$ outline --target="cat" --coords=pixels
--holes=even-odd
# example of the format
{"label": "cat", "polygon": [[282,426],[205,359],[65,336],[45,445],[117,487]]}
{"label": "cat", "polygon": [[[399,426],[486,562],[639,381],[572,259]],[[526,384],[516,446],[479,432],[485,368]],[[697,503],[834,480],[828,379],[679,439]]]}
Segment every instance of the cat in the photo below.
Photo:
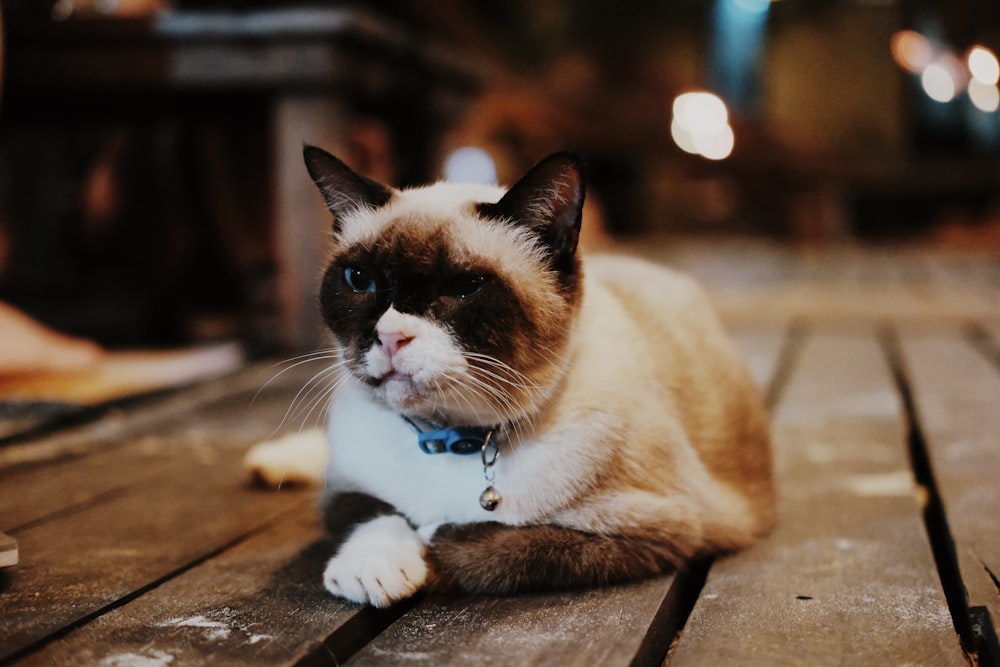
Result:
{"label": "cat", "polygon": [[496,595],[603,585],[668,573],[693,558],[742,549],[771,530],[775,516],[767,413],[742,361],[699,288],[689,277],[646,261],[614,256],[583,258],[577,248],[585,190],[584,162],[572,153],[557,153],[542,160],[508,190],[492,186],[449,183],[399,190],[364,177],[321,148],[304,147],[305,164],[333,216],[333,251],[319,291],[322,315],[334,338],[338,383],[330,405],[323,517],[336,548],[323,573],[323,584],[334,596],[382,608],[425,590]]}

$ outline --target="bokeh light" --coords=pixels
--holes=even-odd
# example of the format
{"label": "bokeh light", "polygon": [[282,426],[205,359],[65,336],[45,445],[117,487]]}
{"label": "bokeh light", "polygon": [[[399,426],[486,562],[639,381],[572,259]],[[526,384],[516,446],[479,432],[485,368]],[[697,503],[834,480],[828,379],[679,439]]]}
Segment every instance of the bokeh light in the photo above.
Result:
{"label": "bokeh light", "polygon": [[698,154],[698,149],[695,144],[693,137],[683,126],[676,116],[674,118],[671,124],[671,135],[677,146],[687,153],[694,154]]}
{"label": "bokeh light", "polygon": [[734,133],[728,124],[715,133],[710,135],[693,135],[694,144],[700,154],[704,157],[711,160],[722,160],[729,156],[734,148],[735,140]]}
{"label": "bokeh light", "polygon": [[946,103],[954,99],[956,92],[956,83],[949,69],[940,63],[935,63],[926,67],[921,76],[921,84],[924,90],[929,97],[937,102]]}
{"label": "bokeh light", "polygon": [[488,152],[479,147],[467,146],[456,149],[447,157],[444,167],[444,177],[446,181],[461,183],[474,183],[494,185],[497,183],[497,172],[495,162]]}
{"label": "bokeh light", "polygon": [[927,66],[931,64],[934,54],[934,49],[928,39],[918,32],[911,30],[903,30],[894,34],[891,39],[890,46],[893,57],[899,66],[905,70],[917,74],[922,73]]}
{"label": "bokeh light", "polygon": [[724,102],[716,95],[708,92],[694,91],[678,95],[673,102],[673,119],[671,125],[671,135],[677,145],[686,152],[699,155],[712,160],[720,160],[730,156],[735,144],[735,137],[729,122],[728,110]]}
{"label": "bokeh light", "polygon": [[711,93],[703,92],[691,92],[680,95],[675,99],[673,107],[674,115],[681,123],[684,128],[693,135],[719,133],[728,123],[728,112],[724,103],[719,97]]}
{"label": "bokeh light", "polygon": [[996,111],[1000,106],[1000,91],[996,84],[988,84],[974,78],[969,81],[967,90],[970,100],[975,107],[984,112],[990,113]]}
{"label": "bokeh light", "polygon": [[995,85],[1000,81],[1000,63],[993,51],[986,47],[980,46],[976,46],[969,50],[967,58],[967,65],[972,76],[975,80],[984,84]]}

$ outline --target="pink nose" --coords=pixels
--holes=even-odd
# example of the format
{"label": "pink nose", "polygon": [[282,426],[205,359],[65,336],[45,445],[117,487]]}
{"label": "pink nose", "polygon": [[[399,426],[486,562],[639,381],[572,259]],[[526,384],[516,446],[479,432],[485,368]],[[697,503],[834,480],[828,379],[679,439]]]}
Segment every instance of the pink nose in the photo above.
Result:
{"label": "pink nose", "polygon": [[378,338],[388,356],[391,358],[397,353],[397,351],[409,343],[413,340],[413,336],[409,336],[397,331],[378,331]]}

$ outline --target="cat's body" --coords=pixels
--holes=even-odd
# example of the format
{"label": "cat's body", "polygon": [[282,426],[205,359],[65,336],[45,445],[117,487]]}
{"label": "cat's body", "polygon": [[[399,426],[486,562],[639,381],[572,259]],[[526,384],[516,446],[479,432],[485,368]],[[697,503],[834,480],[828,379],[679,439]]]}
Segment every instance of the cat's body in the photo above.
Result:
{"label": "cat's body", "polygon": [[[685,276],[644,262],[615,257],[579,259],[575,250],[584,190],[580,163],[568,154],[549,157],[510,190],[445,184],[398,192],[359,177],[321,150],[306,148],[307,165],[335,215],[335,250],[321,293],[324,316],[339,345],[345,374],[330,408],[325,518],[338,547],[323,577],[333,594],[383,607],[426,587],[498,594],[606,583],[657,574],[698,556],[746,547],[774,523],[767,417],[749,376],[699,289]],[[481,426],[490,433],[499,455],[484,454],[423,453],[412,420],[441,427]],[[490,512],[478,500],[488,485],[500,500]]]}

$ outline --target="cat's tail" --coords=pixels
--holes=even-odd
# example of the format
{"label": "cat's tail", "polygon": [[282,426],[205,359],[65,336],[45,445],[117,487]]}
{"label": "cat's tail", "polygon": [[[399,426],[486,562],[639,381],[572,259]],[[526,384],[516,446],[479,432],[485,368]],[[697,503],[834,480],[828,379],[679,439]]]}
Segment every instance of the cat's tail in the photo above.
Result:
{"label": "cat's tail", "polygon": [[324,432],[318,429],[311,429],[255,444],[245,454],[243,464],[251,483],[277,489],[286,486],[321,486],[323,479],[323,474],[329,457],[327,440]]}

